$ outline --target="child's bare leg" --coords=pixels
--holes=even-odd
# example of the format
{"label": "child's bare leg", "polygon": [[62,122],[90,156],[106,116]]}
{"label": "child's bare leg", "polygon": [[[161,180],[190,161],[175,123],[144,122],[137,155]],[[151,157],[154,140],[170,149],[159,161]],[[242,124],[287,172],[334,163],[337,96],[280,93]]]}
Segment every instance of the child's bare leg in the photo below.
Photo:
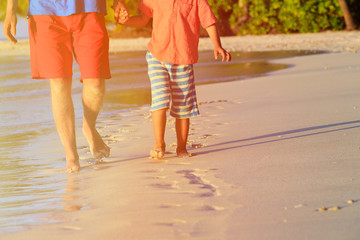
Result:
{"label": "child's bare leg", "polygon": [[177,118],[176,121],[175,125],[177,138],[177,150],[176,150],[178,158],[179,157],[189,157],[192,155],[191,154],[187,152],[187,148],[186,147],[189,130],[190,121],[189,118],[181,119]]}
{"label": "child's bare leg", "polygon": [[96,129],[96,120],[102,105],[105,92],[105,79],[83,79],[83,106],[84,110],[83,121],[83,132],[89,144],[91,154],[97,159],[101,159],[110,155],[110,149],[104,142],[102,138]]}
{"label": "child's bare leg", "polygon": [[164,156],[166,146],[164,138],[165,136],[166,120],[166,116],[167,108],[163,108],[165,109],[161,109],[153,111],[152,112],[152,117],[153,127],[155,139],[154,151],[151,152],[151,157],[160,158]]}
{"label": "child's bare leg", "polygon": [[76,146],[75,125],[75,116],[71,93],[72,78],[59,78],[57,79],[50,79],[51,94],[51,98],[53,114],[59,136],[64,147],[66,156],[66,170],[70,172],[75,172],[79,171],[80,166],[79,162],[79,158]]}

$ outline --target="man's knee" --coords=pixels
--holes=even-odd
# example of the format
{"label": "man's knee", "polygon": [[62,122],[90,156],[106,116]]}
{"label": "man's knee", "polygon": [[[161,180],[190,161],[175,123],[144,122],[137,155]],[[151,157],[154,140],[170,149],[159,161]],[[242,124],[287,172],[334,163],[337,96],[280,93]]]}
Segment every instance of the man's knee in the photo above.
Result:
{"label": "man's knee", "polygon": [[105,91],[105,80],[103,79],[84,79],[83,81],[84,87],[84,91],[89,92],[94,95],[104,95]]}
{"label": "man's knee", "polygon": [[105,79],[83,79],[82,82],[83,80],[84,87],[89,87],[97,89],[101,89],[105,88]]}
{"label": "man's knee", "polygon": [[54,92],[66,92],[71,91],[72,79],[70,78],[53,78],[55,79],[50,79],[50,83],[51,91]]}

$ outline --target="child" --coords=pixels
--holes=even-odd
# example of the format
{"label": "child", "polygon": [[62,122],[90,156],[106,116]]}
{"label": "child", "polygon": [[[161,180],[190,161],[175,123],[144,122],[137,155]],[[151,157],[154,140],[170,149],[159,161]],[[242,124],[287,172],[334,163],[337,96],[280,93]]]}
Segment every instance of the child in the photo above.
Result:
{"label": "child", "polygon": [[170,115],[176,118],[175,126],[177,138],[177,147],[176,152],[178,157],[190,157],[186,147],[190,123],[189,118],[199,114],[195,90],[193,64],[197,62],[198,58],[198,47],[200,24],[208,33],[214,46],[214,55],[217,60],[219,53],[222,57],[222,61],[231,61],[231,56],[227,51],[222,48],[220,40],[215,23],[216,19],[211,9],[206,0],[143,0],[139,5],[141,12],[139,15],[129,17],[126,11],[121,13],[118,19],[118,23],[133,27],[138,27],[145,26],[153,17],[153,26],[152,37],[148,45],[148,51],[146,57],[148,64],[148,73],[151,81],[152,101],[151,109],[155,141],[154,150],[149,151],[152,158],[164,158],[166,144],[164,140],[166,121],[166,112],[170,107]]}

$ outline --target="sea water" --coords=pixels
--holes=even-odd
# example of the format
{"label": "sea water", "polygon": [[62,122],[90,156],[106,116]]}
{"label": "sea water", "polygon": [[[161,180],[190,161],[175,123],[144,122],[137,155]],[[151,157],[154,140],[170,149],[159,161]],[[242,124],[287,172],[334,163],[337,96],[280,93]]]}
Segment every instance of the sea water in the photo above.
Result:
{"label": "sea water", "polygon": [[[67,182],[67,174],[61,171],[65,168],[64,152],[57,134],[52,115],[50,100],[49,80],[32,80],[30,72],[30,60],[28,56],[4,56],[0,54],[0,235],[16,231],[20,231],[38,225],[59,221],[51,217],[51,213],[58,211],[65,211],[61,200],[65,194]],[[98,119],[100,123],[104,116],[109,116],[140,107],[149,107],[151,96],[144,51],[137,52],[125,52],[111,55],[110,60],[112,79],[107,80],[107,91],[103,108]],[[199,63],[195,64],[195,72],[196,84],[210,84],[227,81],[246,80],[288,67],[286,64],[272,64],[268,60],[292,56],[296,56],[316,53],[314,52],[287,51],[273,52],[232,52],[233,60],[230,64],[214,60],[212,51],[200,53]],[[82,113],[81,95],[82,85],[79,81],[80,75],[78,65],[74,62],[74,73],[72,93],[75,108],[77,129],[81,129]],[[57,170],[55,175],[51,170]],[[79,156],[83,158],[88,156]]]}

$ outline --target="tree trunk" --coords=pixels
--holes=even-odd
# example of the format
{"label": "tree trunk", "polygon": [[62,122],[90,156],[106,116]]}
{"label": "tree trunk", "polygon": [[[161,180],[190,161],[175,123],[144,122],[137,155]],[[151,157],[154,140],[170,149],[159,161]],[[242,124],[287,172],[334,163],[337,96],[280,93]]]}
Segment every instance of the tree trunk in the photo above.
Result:
{"label": "tree trunk", "polygon": [[249,21],[250,17],[249,13],[248,4],[242,0],[238,0],[238,4],[241,9],[242,7],[243,13],[242,17],[240,17],[237,21],[237,25],[234,30],[235,34],[239,32],[238,31],[239,27]]}
{"label": "tree trunk", "polygon": [[338,0],[341,8],[341,10],[343,14],[346,26],[346,30],[355,30],[356,28],[356,26],[354,22],[351,14],[348,7],[346,0]]}

